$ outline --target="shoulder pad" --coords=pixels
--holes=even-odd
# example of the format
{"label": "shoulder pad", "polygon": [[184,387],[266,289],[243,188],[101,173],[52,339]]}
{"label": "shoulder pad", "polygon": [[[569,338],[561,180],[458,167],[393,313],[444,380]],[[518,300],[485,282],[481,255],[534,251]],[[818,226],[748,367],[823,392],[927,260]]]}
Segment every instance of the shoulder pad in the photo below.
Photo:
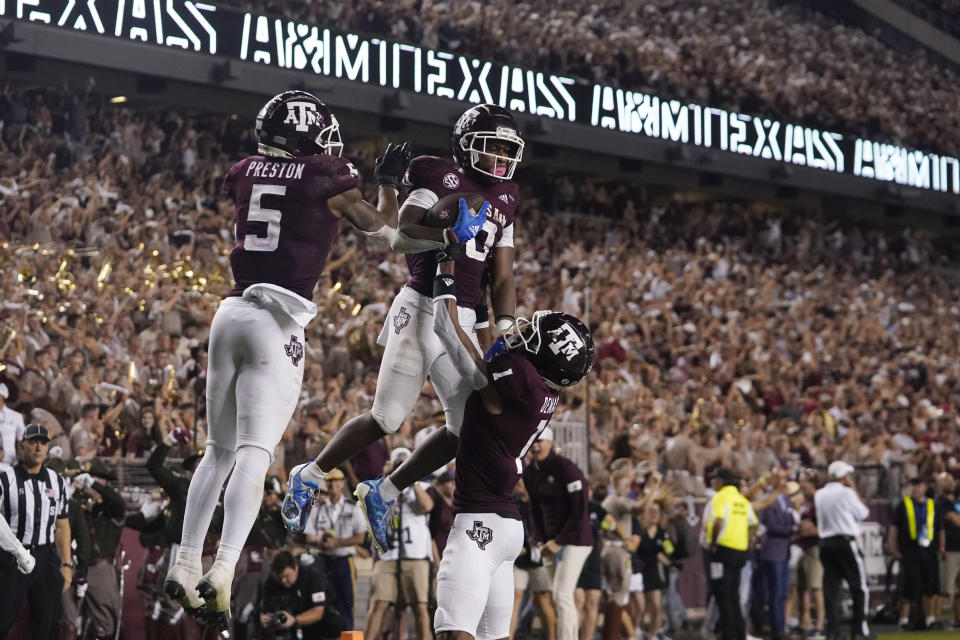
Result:
{"label": "shoulder pad", "polygon": [[415,188],[424,187],[433,190],[440,184],[444,176],[448,173],[457,172],[457,167],[453,162],[436,156],[420,156],[411,160],[403,181],[406,186]]}

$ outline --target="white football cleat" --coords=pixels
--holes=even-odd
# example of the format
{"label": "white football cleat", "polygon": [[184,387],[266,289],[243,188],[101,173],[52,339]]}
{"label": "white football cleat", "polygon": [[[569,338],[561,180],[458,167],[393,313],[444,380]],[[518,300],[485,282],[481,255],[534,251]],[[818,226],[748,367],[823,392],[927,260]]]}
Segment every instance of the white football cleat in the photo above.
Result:
{"label": "white football cleat", "polygon": [[201,569],[200,565],[182,561],[183,553],[180,558],[169,570],[163,585],[163,591],[169,596],[178,602],[189,615],[201,624],[205,624],[206,620],[203,601],[199,595],[196,586],[200,579]]}
{"label": "white football cleat", "polygon": [[206,604],[206,615],[208,624],[222,632],[230,629],[230,611],[231,589],[235,568],[233,564],[218,557],[209,571],[202,577],[197,585],[197,590]]}

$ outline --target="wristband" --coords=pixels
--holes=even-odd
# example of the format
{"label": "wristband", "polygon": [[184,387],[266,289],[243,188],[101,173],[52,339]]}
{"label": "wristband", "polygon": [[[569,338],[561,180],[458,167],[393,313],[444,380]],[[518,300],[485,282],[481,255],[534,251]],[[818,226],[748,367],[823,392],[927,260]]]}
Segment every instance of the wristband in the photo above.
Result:
{"label": "wristband", "polygon": [[61,564],[61,567],[70,568],[72,569],[73,567],[72,563],[65,563],[65,562]]}
{"label": "wristband", "polygon": [[455,287],[455,278],[451,275],[441,274],[434,277],[433,292],[433,296],[434,300],[452,299],[456,302]]}
{"label": "wristband", "polygon": [[496,329],[498,336],[506,333],[515,325],[515,317],[508,315],[498,315],[496,318]]}
{"label": "wristband", "polygon": [[475,312],[476,318],[474,327],[478,329],[486,329],[489,325],[489,311],[487,306],[484,302],[475,307]]}

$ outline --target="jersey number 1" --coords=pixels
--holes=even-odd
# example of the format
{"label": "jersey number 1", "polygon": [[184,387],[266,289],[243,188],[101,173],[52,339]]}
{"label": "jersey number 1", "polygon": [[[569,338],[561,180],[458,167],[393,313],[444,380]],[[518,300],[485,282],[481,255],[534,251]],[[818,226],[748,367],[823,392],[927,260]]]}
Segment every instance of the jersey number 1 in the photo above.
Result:
{"label": "jersey number 1", "polygon": [[247,232],[244,237],[243,248],[248,251],[273,252],[278,248],[280,232],[281,211],[262,207],[261,202],[262,196],[267,195],[284,196],[287,187],[283,185],[255,184],[252,187],[250,201],[247,214],[247,222],[267,222],[267,233],[265,238]]}
{"label": "jersey number 1", "polygon": [[533,443],[539,436],[547,425],[549,419],[540,421],[538,425],[537,429],[524,446],[521,451],[519,456],[515,459],[518,475],[522,474],[523,467],[522,463],[523,459]]}

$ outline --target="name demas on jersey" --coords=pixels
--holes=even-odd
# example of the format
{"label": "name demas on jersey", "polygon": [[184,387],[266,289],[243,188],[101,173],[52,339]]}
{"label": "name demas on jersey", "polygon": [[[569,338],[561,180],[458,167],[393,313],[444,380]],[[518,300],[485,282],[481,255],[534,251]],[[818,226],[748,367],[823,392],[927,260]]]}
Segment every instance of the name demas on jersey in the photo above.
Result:
{"label": "name demas on jersey", "polygon": [[[455,274],[458,305],[472,307],[479,301],[483,272],[493,247],[512,247],[515,213],[518,202],[518,187],[512,180],[489,184],[475,180],[451,160],[430,156],[421,156],[412,160],[403,181],[411,190],[406,202],[428,209],[440,199],[453,193],[477,193],[490,203],[483,229],[486,233],[485,241],[476,238],[466,243],[463,256],[456,261]],[[423,295],[432,297],[432,284],[437,266],[434,251],[406,255],[410,276],[407,285]]]}

